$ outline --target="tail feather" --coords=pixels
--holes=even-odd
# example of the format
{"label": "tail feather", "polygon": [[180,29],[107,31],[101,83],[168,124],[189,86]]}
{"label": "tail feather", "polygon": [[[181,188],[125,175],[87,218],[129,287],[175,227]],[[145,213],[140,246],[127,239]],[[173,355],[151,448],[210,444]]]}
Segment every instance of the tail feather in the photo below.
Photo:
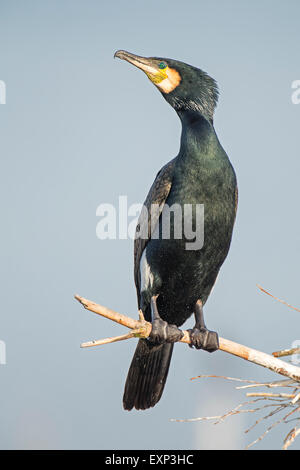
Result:
{"label": "tail feather", "polygon": [[168,343],[157,345],[152,344],[147,340],[140,338],[128,373],[124,391],[123,402],[124,409],[129,410],[133,408],[140,409],[146,409],[152,407],[158,402],[161,397],[167,377],[173,349],[173,343]]}

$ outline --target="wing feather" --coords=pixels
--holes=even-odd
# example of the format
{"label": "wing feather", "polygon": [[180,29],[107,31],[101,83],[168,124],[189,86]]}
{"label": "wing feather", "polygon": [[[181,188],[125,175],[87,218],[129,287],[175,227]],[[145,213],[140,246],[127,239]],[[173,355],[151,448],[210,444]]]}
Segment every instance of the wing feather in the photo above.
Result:
{"label": "wing feather", "polygon": [[[162,167],[158,173],[150,189],[143,206],[143,209],[139,218],[136,229],[134,245],[134,276],[138,299],[138,303],[140,303],[140,261],[144,250],[157,224],[164,205],[171,189],[176,159],[176,157]],[[155,210],[150,210],[155,206]]]}

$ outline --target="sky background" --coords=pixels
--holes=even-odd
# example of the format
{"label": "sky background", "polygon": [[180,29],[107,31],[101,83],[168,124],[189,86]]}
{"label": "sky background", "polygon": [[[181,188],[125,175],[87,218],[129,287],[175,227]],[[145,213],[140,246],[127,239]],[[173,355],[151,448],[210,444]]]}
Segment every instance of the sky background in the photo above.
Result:
{"label": "sky background", "polygon": [[[0,365],[0,448],[8,449],[242,449],[268,427],[267,421],[246,435],[243,431],[256,420],[252,414],[230,417],[223,424],[171,422],[171,418],[189,418],[222,414],[245,399],[245,392],[235,390],[235,384],[215,379],[188,380],[198,374],[217,374],[261,381],[275,380],[280,378],[269,371],[219,351],[211,355],[179,344],[175,347],[168,379],[162,399],[155,408],[142,412],[122,410],[122,396],[126,375],[136,344],[134,340],[84,350],[79,348],[80,342],[124,333],[122,327],[83,309],[72,297],[75,293],[132,316],[137,316],[136,297],[133,275],[133,240],[99,240],[96,236],[96,210],[100,203],[118,204],[119,195],[127,195],[129,204],[143,202],[157,171],[179,151],[180,120],[145,75],[127,63],[112,59],[116,49],[124,49],[140,55],[174,58],[202,68],[218,81],[220,97],[215,117],[216,132],[236,171],[239,188],[239,207],[231,248],[213,292],[205,307],[206,325],[224,337],[266,352],[288,347],[300,337],[300,315],[258,291],[257,283],[294,305],[299,306],[299,191],[299,138],[300,106],[292,103],[292,81],[299,79],[300,4],[298,0],[210,1],[67,1],[6,1],[0,0],[0,80],[5,81],[7,89],[6,104],[0,106],[1,193],[1,299],[0,338],[6,345],[6,365]],[[275,428],[256,449],[277,449],[292,425]],[[292,448],[300,449],[299,439]]]}

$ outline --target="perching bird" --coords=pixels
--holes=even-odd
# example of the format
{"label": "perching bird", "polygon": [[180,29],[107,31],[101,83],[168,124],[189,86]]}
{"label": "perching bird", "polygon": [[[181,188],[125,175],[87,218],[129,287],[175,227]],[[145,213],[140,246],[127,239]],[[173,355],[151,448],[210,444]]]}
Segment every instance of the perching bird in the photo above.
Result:
{"label": "perching bird", "polygon": [[[206,328],[203,316],[203,307],[212,289],[221,266],[227,255],[231,241],[237,206],[237,184],[234,170],[214,130],[213,117],[218,97],[217,82],[201,70],[176,60],[160,58],[145,58],[120,50],[115,53],[115,57],[126,60],[145,72],[169,104],[175,109],[182,123],[181,145],[178,155],[159,171],[144,204],[148,211],[141,214],[134,244],[134,274],[139,307],[147,320],[152,322],[152,330],[149,338],[139,340],[127,377],[123,400],[124,409],[146,409],[154,406],[161,397],[168,373],[174,342],[182,337],[182,331],[178,328],[194,313],[196,326],[190,330],[191,346],[211,352],[218,349],[218,334]],[[204,243],[194,249],[186,244],[191,240],[185,233],[180,237],[175,232],[176,227],[175,216],[169,218],[170,237],[164,236],[164,214],[167,208],[176,207],[183,210],[191,206],[188,222],[196,229],[199,224],[196,207],[204,207]],[[148,237],[140,237],[141,229],[149,228]],[[151,213],[150,207],[160,208]],[[182,229],[182,218],[179,225]]]}

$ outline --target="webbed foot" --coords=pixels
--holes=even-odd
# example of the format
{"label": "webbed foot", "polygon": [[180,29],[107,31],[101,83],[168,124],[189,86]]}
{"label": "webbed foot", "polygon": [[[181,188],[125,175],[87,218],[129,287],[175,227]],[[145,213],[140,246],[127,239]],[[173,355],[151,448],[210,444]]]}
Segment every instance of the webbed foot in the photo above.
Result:
{"label": "webbed foot", "polygon": [[201,349],[205,350],[209,352],[213,352],[219,349],[219,342],[218,335],[215,331],[211,331],[207,329],[204,321],[203,309],[203,305],[200,299],[195,303],[195,318],[196,322],[193,329],[188,330],[190,337],[191,343],[188,345],[197,349]]}
{"label": "webbed foot", "polygon": [[170,343],[176,342],[180,340],[184,335],[182,331],[175,325],[169,324],[165,321],[160,318],[157,318],[152,321],[152,329],[148,339],[155,344]]}
{"label": "webbed foot", "polygon": [[152,328],[152,329],[150,334],[148,340],[155,344],[169,343],[173,343],[179,341],[185,334],[175,325],[169,324],[160,317],[158,312],[157,305],[156,301],[158,296],[152,296],[151,301]]}
{"label": "webbed foot", "polygon": [[196,326],[192,329],[187,330],[189,333],[191,342],[189,345],[191,348],[194,347],[197,349],[202,349],[209,352],[213,352],[219,349],[219,343],[218,334],[214,331],[209,331],[206,327],[202,327],[198,328]]}

